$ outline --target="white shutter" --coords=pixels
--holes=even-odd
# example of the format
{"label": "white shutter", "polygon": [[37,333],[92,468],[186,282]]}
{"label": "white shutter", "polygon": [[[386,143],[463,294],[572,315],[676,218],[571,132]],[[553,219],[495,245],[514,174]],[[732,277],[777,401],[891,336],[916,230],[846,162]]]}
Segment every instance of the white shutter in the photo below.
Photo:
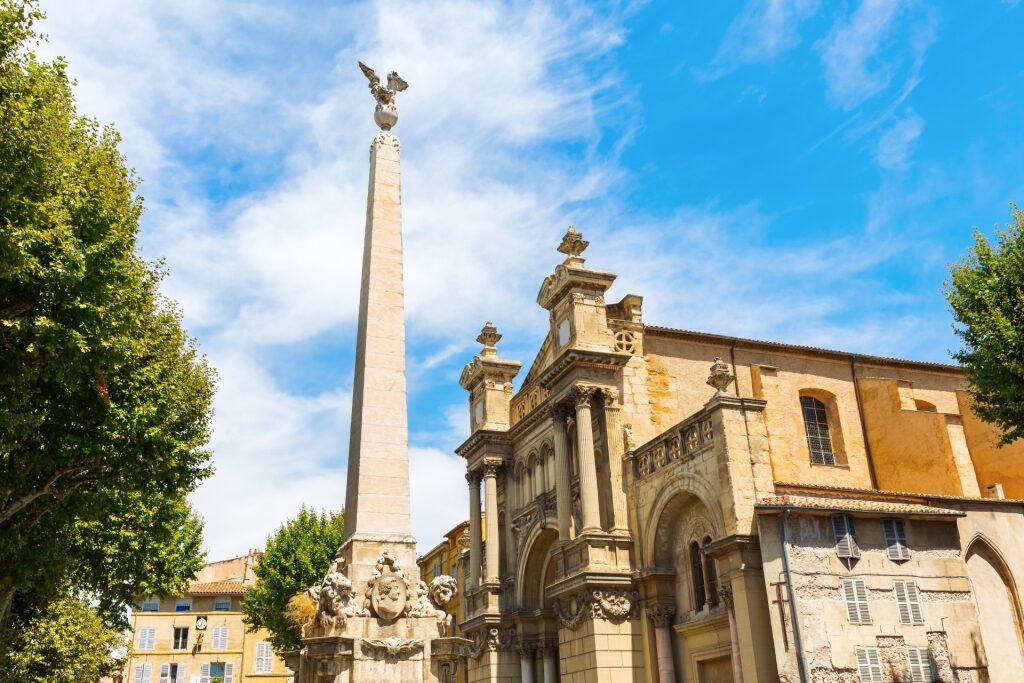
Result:
{"label": "white shutter", "polygon": [[144,664],[137,664],[135,668],[134,683],[142,683],[143,680]]}
{"label": "white shutter", "polygon": [[176,677],[174,683],[186,683],[186,663],[178,663]]}
{"label": "white shutter", "polygon": [[861,554],[856,542],[854,527],[852,518],[848,515],[833,515],[831,518],[835,539],[837,556],[841,558],[859,558]]}
{"label": "white shutter", "polygon": [[855,651],[859,676],[862,683],[881,683],[883,679],[882,667],[878,649],[874,647],[857,647]]}
{"label": "white shutter", "polygon": [[159,683],[172,683],[170,680],[170,664],[164,663],[166,664],[161,664],[160,672],[160,676]]}
{"label": "white shutter", "polygon": [[919,596],[919,592],[915,581],[894,581],[894,594],[898,606],[900,621],[903,624],[922,624],[923,620]]}
{"label": "white shutter", "polygon": [[931,683],[935,680],[937,676],[930,652],[928,648],[924,648],[910,647],[908,651],[910,666],[911,681],[915,683]]}
{"label": "white shutter", "polygon": [[139,629],[138,648],[141,651],[146,651],[153,650],[155,645],[155,628],[149,627]]}
{"label": "white shutter", "polygon": [[233,662],[227,662],[224,666],[224,679],[223,683],[233,683]]}
{"label": "white shutter", "polygon": [[255,673],[271,673],[273,664],[273,653],[271,644],[266,641],[261,641],[257,643],[256,648]]}
{"label": "white shutter", "polygon": [[145,663],[143,666],[143,670],[142,683],[151,683],[152,667],[152,663]]}
{"label": "white shutter", "polygon": [[228,626],[220,626],[213,629],[212,649],[226,649],[228,644]]}
{"label": "white shutter", "polygon": [[904,561],[910,559],[910,552],[906,542],[905,528],[903,520],[897,519],[883,519],[883,529],[888,558],[895,561]]}
{"label": "white shutter", "polygon": [[200,683],[210,683],[210,663],[205,663],[200,666],[201,668]]}
{"label": "white shutter", "polygon": [[842,579],[842,591],[850,623],[855,624],[871,624],[871,619],[866,584],[863,579]]}

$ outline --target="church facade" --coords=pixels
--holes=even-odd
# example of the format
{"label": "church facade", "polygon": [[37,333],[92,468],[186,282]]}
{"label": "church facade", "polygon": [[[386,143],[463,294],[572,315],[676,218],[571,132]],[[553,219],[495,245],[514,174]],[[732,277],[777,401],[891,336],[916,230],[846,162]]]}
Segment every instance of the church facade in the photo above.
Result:
{"label": "church facade", "polygon": [[461,384],[469,393],[471,436],[456,450],[466,461],[470,500],[470,540],[458,633],[472,642],[467,680],[536,683],[598,681],[764,683],[939,681],[944,683],[1024,681],[1019,584],[1024,572],[1024,444],[996,447],[998,432],[972,414],[961,371],[955,366],[892,359],[658,327],[644,323],[641,296],[629,295],[612,304],[604,299],[616,275],[589,267],[581,256],[588,243],[571,227],[558,248],[566,257],[543,282],[536,301],[550,314],[550,328],[517,393],[512,388],[523,364],[499,355],[497,330],[488,323],[478,339],[483,348],[462,373]]}

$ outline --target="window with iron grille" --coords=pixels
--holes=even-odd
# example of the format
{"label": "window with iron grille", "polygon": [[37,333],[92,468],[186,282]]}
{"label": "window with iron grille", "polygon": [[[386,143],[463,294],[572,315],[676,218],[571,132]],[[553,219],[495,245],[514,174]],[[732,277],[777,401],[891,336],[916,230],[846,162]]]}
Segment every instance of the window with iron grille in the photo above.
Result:
{"label": "window with iron grille", "polygon": [[895,561],[905,561],[910,559],[910,552],[907,544],[904,524],[903,520],[897,519],[882,519],[883,529],[888,558]]}
{"label": "window with iron grille", "polygon": [[909,668],[911,677],[910,680],[914,683],[934,683],[937,678],[937,673],[928,647],[908,647]]}
{"label": "window with iron grille", "polygon": [[810,456],[811,464],[835,465],[836,461],[830,436],[826,406],[821,400],[810,396],[801,396],[800,401]]}
{"label": "window with iron grille", "polygon": [[854,559],[861,557],[860,550],[857,544],[853,520],[849,515],[842,514],[832,515],[831,520],[835,539],[837,556],[841,558]]}
{"label": "window with iron grille", "polygon": [[874,647],[858,647],[855,649],[858,672],[861,683],[881,683],[884,681],[882,664],[878,648]]}
{"label": "window with iron grille", "polygon": [[923,620],[919,596],[918,588],[915,581],[911,580],[899,580],[894,582],[894,594],[898,607],[900,622],[903,624],[922,624]]}
{"label": "window with iron grille", "polygon": [[864,579],[843,579],[841,584],[843,597],[845,602],[849,620],[851,624],[871,624],[871,619],[867,589]]}

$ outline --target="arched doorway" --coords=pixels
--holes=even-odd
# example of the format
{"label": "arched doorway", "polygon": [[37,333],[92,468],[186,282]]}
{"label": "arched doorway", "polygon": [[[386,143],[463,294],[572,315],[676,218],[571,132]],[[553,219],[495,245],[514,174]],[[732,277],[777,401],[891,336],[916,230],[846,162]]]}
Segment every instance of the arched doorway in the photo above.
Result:
{"label": "arched doorway", "polygon": [[558,532],[549,526],[544,528],[535,527],[525,543],[520,567],[515,584],[516,611],[522,620],[518,623],[520,640],[524,647],[520,657],[521,679],[543,683],[556,682],[559,676],[558,623],[546,594],[546,588],[556,581],[555,563],[550,552],[558,541]]}
{"label": "arched doorway", "polygon": [[1024,654],[1021,647],[1020,607],[1010,574],[995,549],[981,538],[971,544],[966,556],[966,564],[979,611],[981,633],[989,667],[989,676],[992,681],[1006,681],[1017,680],[1024,668]]}

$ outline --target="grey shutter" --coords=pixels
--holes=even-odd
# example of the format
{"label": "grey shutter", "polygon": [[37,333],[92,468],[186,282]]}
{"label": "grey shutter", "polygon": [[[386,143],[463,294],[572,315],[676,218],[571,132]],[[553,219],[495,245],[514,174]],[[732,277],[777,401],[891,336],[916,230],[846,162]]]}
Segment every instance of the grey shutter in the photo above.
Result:
{"label": "grey shutter", "polygon": [[915,683],[933,683],[937,674],[928,648],[908,647],[908,654],[910,666],[911,681]]}
{"label": "grey shutter", "polygon": [[856,542],[853,521],[849,515],[841,514],[831,516],[832,525],[835,538],[837,556],[841,558],[859,558],[861,554]]}
{"label": "grey shutter", "polygon": [[910,552],[906,542],[905,527],[902,519],[883,519],[883,529],[888,558],[895,561],[905,561],[910,559]]}
{"label": "grey shutter", "polygon": [[880,656],[877,648],[869,647],[859,647],[855,649],[859,676],[862,683],[879,683],[883,681]]}
{"label": "grey shutter", "polygon": [[871,620],[866,584],[863,579],[842,579],[842,586],[843,595],[846,606],[849,621],[853,624],[870,624]]}

